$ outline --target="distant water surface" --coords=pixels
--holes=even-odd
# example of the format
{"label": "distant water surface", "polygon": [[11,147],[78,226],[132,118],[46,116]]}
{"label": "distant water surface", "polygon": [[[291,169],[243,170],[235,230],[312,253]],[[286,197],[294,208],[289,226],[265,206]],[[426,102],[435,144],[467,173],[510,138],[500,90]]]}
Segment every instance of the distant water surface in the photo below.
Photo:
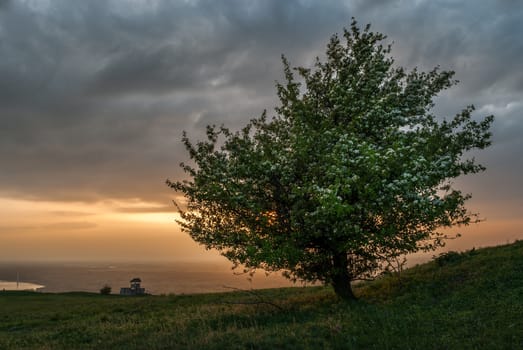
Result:
{"label": "distant water surface", "polygon": [[227,291],[235,288],[246,289],[272,288],[292,286],[299,286],[303,284],[294,284],[278,274],[265,275],[263,271],[257,272],[250,281],[247,274],[238,275],[233,273],[229,266],[213,263],[172,263],[29,263],[0,263],[0,281],[16,281],[18,273],[19,280],[31,285],[42,287],[39,291],[48,292],[62,292],[77,291],[98,292],[105,285],[109,285],[112,289],[112,293],[119,293],[120,287],[128,287],[131,279],[138,277],[142,280],[142,285],[149,294],[182,294]]}
{"label": "distant water surface", "polygon": [[11,291],[18,290],[22,291],[27,290],[31,290],[35,291],[40,289],[44,287],[43,285],[36,284],[24,282],[13,282],[0,280],[0,291]]}

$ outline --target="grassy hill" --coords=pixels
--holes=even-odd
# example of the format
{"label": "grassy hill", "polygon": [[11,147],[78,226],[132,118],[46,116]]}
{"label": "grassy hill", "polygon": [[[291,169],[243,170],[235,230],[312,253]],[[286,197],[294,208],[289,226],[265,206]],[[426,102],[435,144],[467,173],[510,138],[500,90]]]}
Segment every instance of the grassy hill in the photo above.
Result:
{"label": "grassy hill", "polygon": [[385,277],[376,281],[359,285],[355,290],[360,299],[357,303],[345,303],[338,300],[330,288],[319,287],[274,289],[252,292],[234,292],[218,294],[130,297],[81,293],[50,294],[25,292],[0,292],[0,349],[296,349],[523,349],[523,241],[508,245],[460,253],[449,253],[431,262],[405,271],[400,282],[394,277]]}

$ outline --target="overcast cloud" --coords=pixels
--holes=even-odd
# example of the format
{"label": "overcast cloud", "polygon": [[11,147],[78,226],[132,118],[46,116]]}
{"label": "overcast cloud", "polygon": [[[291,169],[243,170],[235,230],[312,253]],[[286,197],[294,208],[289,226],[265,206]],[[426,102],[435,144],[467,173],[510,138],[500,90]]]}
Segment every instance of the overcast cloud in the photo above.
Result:
{"label": "overcast cloud", "polygon": [[201,136],[205,125],[213,123],[239,127],[266,109],[270,111],[276,104],[274,82],[281,78],[280,54],[285,54],[293,65],[309,65],[315,55],[321,55],[331,34],[342,31],[353,15],[362,25],[371,22],[373,29],[388,34],[388,41],[394,41],[393,55],[399,65],[429,69],[437,65],[455,72],[461,84],[438,97],[436,112],[442,115],[453,115],[468,104],[476,105],[478,118],[495,113],[494,147],[478,156],[490,170],[468,185],[481,197],[493,192],[498,200],[521,200],[523,193],[518,179],[523,170],[521,135],[523,131],[523,3],[515,0],[483,1],[293,1],[263,0],[142,1],[0,0],[0,195],[16,198],[82,201],[135,198],[166,203],[174,195],[164,184],[164,179],[182,176],[177,164],[187,158],[180,140],[182,129],[194,137]]}

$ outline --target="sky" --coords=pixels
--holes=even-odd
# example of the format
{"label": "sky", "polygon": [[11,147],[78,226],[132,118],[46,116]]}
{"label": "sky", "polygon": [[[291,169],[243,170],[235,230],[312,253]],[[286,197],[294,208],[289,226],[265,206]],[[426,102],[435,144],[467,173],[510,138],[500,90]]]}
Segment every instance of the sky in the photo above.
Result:
{"label": "sky", "polygon": [[203,0],[199,1],[137,0],[99,1],[43,0],[0,0],[0,261],[132,260],[136,261],[219,260],[218,253],[204,249],[179,230],[172,200],[179,196],[165,185],[165,179],[178,180],[184,176],[178,164],[189,159],[180,138],[184,129],[193,140],[203,137],[206,124],[221,124],[238,129],[267,108],[270,116],[277,105],[275,82],[283,79],[280,55],[284,54],[294,66],[310,66],[316,56],[321,56],[331,35],[348,27],[352,16],[362,25],[371,22],[372,30],[384,33],[393,45],[392,55],[399,66],[429,70],[439,64],[443,70],[455,70],[459,84],[436,97],[434,113],[441,117],[451,117],[470,103],[476,106],[475,119],[494,113],[493,146],[474,155],[488,170],[456,181],[457,187],[473,195],[467,207],[486,221],[460,230],[464,237],[449,242],[449,249],[460,249],[504,243],[523,237],[523,187],[519,176],[523,171],[523,59],[523,2],[516,0],[469,1],[433,0],[320,1],[304,0]]}

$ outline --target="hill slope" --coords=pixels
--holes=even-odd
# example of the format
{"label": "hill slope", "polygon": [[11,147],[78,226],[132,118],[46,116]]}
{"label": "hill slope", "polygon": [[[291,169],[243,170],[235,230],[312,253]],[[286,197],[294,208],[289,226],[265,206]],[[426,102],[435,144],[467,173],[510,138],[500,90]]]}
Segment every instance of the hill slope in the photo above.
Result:
{"label": "hill slope", "polygon": [[392,276],[360,285],[355,289],[361,300],[355,303],[345,303],[338,300],[330,288],[321,287],[276,289],[251,292],[172,296],[121,297],[114,295],[105,296],[86,293],[49,294],[24,292],[0,292],[0,349],[152,349],[168,348],[181,349],[321,349],[523,349],[523,241],[508,245],[445,255],[431,262],[405,271],[400,282]]}

